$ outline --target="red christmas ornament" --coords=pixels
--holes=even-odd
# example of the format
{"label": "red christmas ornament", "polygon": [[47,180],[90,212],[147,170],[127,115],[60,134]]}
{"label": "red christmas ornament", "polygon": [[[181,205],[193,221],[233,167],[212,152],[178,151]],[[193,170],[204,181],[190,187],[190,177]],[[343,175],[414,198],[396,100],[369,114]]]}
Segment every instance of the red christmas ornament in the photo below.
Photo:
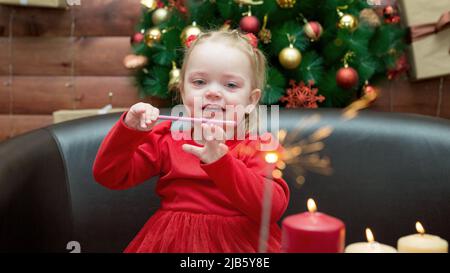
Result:
{"label": "red christmas ornament", "polygon": [[397,24],[399,23],[401,19],[397,11],[394,7],[389,5],[390,6],[386,6],[383,10],[383,15],[385,19],[385,23],[390,24]]}
{"label": "red christmas ornament", "polygon": [[285,108],[318,108],[317,102],[323,102],[325,99],[325,97],[321,95],[317,95],[319,89],[315,88],[312,88],[313,82],[314,81],[310,81],[307,87],[302,80],[298,85],[294,80],[290,80],[288,84],[292,87],[287,89],[287,94],[280,99],[280,102],[287,103]]}
{"label": "red christmas ornament", "polygon": [[305,33],[312,41],[316,41],[321,37],[323,30],[323,29],[320,23],[315,21],[311,21],[311,22],[306,23],[303,28]]}
{"label": "red christmas ornament", "polygon": [[260,27],[260,23],[257,17],[253,16],[244,16],[240,21],[240,29],[245,32],[253,33],[257,34],[259,31]]}
{"label": "red christmas ornament", "polygon": [[164,2],[160,1],[162,0],[157,0],[157,7],[159,8],[163,8],[164,6]]}
{"label": "red christmas ornament", "polygon": [[170,7],[174,7],[176,9],[182,14],[184,15],[187,14],[186,0],[168,0],[169,4]]}
{"label": "red christmas ornament", "polygon": [[401,20],[400,16],[396,15],[390,18],[386,18],[385,20],[385,23],[390,24],[398,24]]}
{"label": "red christmas ornament", "polygon": [[363,93],[363,98],[367,100],[367,101],[371,103],[375,101],[378,96],[378,90],[374,87],[368,84],[364,86]]}
{"label": "red christmas ornament", "polygon": [[354,87],[358,84],[359,78],[357,71],[350,67],[346,66],[342,68],[341,68],[337,71],[336,78],[337,85],[341,87],[346,89],[350,89]]}
{"label": "red christmas ornament", "polygon": [[391,17],[395,15],[396,11],[393,7],[389,5],[390,6],[386,6],[383,10],[383,15],[387,18]]}
{"label": "red christmas ornament", "polygon": [[144,34],[139,32],[137,33],[135,33],[131,38],[131,43],[133,44],[140,43],[144,41]]}
{"label": "red christmas ornament", "polygon": [[398,77],[400,75],[409,70],[409,64],[407,59],[406,54],[404,54],[397,59],[397,60],[394,68],[388,70],[387,75],[388,79],[391,80]]}

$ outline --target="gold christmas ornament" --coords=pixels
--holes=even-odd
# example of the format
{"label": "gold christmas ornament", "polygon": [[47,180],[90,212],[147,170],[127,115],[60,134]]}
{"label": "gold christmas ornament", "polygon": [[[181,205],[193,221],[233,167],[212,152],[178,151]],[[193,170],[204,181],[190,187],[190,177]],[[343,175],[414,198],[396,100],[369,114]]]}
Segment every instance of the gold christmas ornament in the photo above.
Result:
{"label": "gold christmas ornament", "polygon": [[141,0],[141,2],[140,2],[142,6],[147,7],[145,8],[149,9],[149,12],[155,10],[157,7],[157,1],[155,0]]}
{"label": "gold christmas ornament", "polygon": [[298,67],[300,65],[302,58],[301,52],[291,44],[290,43],[289,47],[284,48],[279,54],[279,60],[282,66],[287,69],[294,69]]}
{"label": "gold christmas ornament", "polygon": [[124,60],[123,61],[124,66],[128,69],[136,69],[141,68],[147,64],[148,62],[148,58],[144,56],[140,55],[128,54],[130,55],[125,56]]}
{"label": "gold christmas ornament", "polygon": [[369,8],[366,8],[361,11],[359,15],[359,18],[361,22],[364,22],[373,27],[377,27],[381,25],[381,21],[380,18],[373,9]]}
{"label": "gold christmas ornament", "polygon": [[358,26],[358,19],[354,16],[350,14],[343,14],[339,20],[338,27],[341,29],[346,29],[350,31],[354,31]]}
{"label": "gold christmas ornament", "polygon": [[145,32],[145,42],[147,45],[147,46],[151,47],[153,46],[155,42],[159,42],[161,40],[161,36],[162,34],[158,27],[154,27],[149,29]]}
{"label": "gold christmas ornament", "polygon": [[192,25],[187,26],[182,32],[180,38],[183,45],[185,45],[185,43],[188,37],[192,35],[198,36],[201,32],[200,28],[196,26],[198,25],[196,23],[195,20],[192,24]]}
{"label": "gold christmas ornament", "polygon": [[281,8],[293,8],[296,3],[296,0],[278,0],[276,1]]}
{"label": "gold christmas ornament", "polygon": [[155,10],[152,15],[152,21],[154,25],[158,25],[168,20],[170,16],[170,13],[167,8],[159,8]]}
{"label": "gold christmas ornament", "polygon": [[169,74],[169,79],[168,88],[169,92],[177,91],[179,89],[180,77],[181,72],[180,69],[178,69],[175,62],[172,62],[172,69]]}

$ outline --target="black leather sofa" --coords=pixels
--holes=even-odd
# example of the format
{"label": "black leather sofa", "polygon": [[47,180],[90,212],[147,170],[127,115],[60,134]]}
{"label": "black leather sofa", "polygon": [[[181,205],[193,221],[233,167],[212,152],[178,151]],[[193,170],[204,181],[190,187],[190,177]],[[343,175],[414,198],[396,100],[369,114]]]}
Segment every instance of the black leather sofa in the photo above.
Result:
{"label": "black leather sofa", "polygon": [[[325,140],[326,147],[320,154],[330,157],[334,173],[330,177],[309,172],[302,187],[294,187],[295,175],[290,166],[284,173],[284,177],[291,187],[291,200],[285,216],[306,211],[306,199],[312,197],[317,201],[319,210],[344,220],[347,229],[346,244],[365,240],[364,229],[370,226],[377,240],[395,246],[398,237],[415,232],[414,224],[419,219],[428,231],[450,240],[450,121],[422,116],[364,111],[355,119],[342,123],[340,110],[282,110],[280,114],[280,127],[292,131],[299,121],[314,114],[322,116],[320,122],[304,129],[300,137],[304,137],[323,125],[331,125],[334,129],[332,135]],[[92,165],[98,148],[104,136],[118,118],[120,114],[110,114],[54,125],[25,134],[0,144],[0,252],[70,252],[67,248],[69,241],[80,242],[82,252],[121,252],[159,205],[159,198],[154,194],[155,179],[129,190],[115,191],[103,187],[94,181],[92,174]]]}

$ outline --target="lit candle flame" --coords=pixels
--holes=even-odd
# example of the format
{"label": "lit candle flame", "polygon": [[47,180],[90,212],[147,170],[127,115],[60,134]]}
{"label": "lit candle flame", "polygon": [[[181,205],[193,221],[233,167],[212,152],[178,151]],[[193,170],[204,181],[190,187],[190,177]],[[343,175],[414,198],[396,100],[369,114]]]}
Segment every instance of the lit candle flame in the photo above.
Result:
{"label": "lit candle flame", "polygon": [[416,222],[416,229],[418,233],[422,235],[425,234],[425,230],[423,226],[420,222]]}
{"label": "lit candle flame", "polygon": [[313,213],[317,211],[317,207],[315,201],[311,198],[310,197],[307,201],[307,207],[309,212],[312,213]]}
{"label": "lit candle flame", "polygon": [[368,228],[367,227],[365,231],[366,233],[367,240],[369,243],[373,243],[375,241],[374,238],[372,231]]}
{"label": "lit candle flame", "polygon": [[265,155],[265,159],[267,163],[276,163],[278,161],[278,157],[277,153],[273,152],[269,152]]}

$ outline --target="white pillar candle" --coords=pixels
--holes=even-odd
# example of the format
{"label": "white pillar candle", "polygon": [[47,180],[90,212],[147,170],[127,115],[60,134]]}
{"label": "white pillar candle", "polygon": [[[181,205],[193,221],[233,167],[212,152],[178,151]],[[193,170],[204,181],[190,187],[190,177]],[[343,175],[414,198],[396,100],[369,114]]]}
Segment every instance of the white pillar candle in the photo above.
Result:
{"label": "white pillar candle", "polygon": [[346,247],[344,252],[347,253],[395,253],[397,252],[395,248],[375,241],[372,233],[370,229],[368,228],[367,227],[366,232],[367,242],[360,242],[351,244]]}
{"label": "white pillar candle", "polygon": [[438,236],[426,234],[424,229],[420,222],[416,222],[416,228],[418,233],[402,237],[398,240],[397,247],[399,252],[404,253],[448,253],[448,242]]}

